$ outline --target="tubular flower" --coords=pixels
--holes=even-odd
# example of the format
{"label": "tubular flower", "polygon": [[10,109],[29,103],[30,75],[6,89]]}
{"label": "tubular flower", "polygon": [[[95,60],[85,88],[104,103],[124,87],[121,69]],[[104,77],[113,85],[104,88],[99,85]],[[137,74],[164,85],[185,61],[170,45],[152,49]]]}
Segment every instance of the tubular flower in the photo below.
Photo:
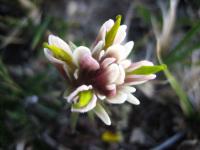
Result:
{"label": "tubular flower", "polygon": [[90,49],[83,46],[77,47],[73,49],[59,37],[52,35],[49,36],[48,43],[44,43],[44,52],[49,61],[53,63],[61,73],[67,81],[69,89],[66,96],[64,96],[68,103],[71,103],[71,112],[77,112],[84,113],[89,111],[93,111],[106,125],[110,125],[111,123],[109,116],[101,104],[105,102],[113,104],[120,104],[126,101],[138,105],[140,102],[136,97],[132,95],[136,90],[133,85],[141,84],[156,77],[155,73],[165,68],[162,66],[154,66],[152,62],[145,60],[139,62],[133,63],[127,58],[131,51],[134,45],[133,41],[123,44],[126,34],[126,25],[120,25],[121,21],[121,16],[117,16],[116,21],[111,20],[111,19],[105,22],[100,29],[99,33],[94,43]]}

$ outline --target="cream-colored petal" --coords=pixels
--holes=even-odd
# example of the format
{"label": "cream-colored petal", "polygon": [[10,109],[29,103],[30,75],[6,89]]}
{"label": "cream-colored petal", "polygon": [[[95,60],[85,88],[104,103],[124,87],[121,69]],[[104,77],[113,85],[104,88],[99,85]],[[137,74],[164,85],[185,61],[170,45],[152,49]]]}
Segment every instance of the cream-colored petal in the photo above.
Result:
{"label": "cream-colored petal", "polygon": [[120,61],[120,65],[122,65],[124,69],[126,69],[131,65],[131,61],[127,59]]}
{"label": "cream-colored petal", "polygon": [[73,72],[75,73],[73,74],[75,79],[77,80],[78,78],[79,73],[79,69],[77,69]]}
{"label": "cream-colored petal", "polygon": [[130,86],[125,86],[124,84],[123,88],[122,86],[120,90],[126,93],[133,93],[137,90],[135,88]]}
{"label": "cream-colored petal", "polygon": [[96,94],[98,98],[98,99],[103,100],[107,97],[106,96],[99,93],[96,93]]}
{"label": "cream-colored petal", "polygon": [[79,92],[84,91],[91,89],[92,89],[92,86],[91,85],[87,86],[89,85],[82,85],[80,86],[76,89],[69,95],[65,97],[64,97],[68,102],[69,103],[73,102],[73,100],[77,95]]}
{"label": "cream-colored petal", "polygon": [[99,42],[97,41],[101,41],[105,42],[106,33],[106,29],[107,30],[105,25],[103,25],[100,29],[96,39],[96,42],[95,43]]}
{"label": "cream-colored petal", "polygon": [[114,24],[114,21],[111,19],[110,19],[104,23],[101,27],[99,31],[98,35],[96,39],[97,42],[102,40],[103,41],[105,42],[106,33],[111,29]]}
{"label": "cream-colored petal", "polygon": [[117,59],[117,61],[120,61],[126,58],[124,54],[125,54],[125,50],[124,46],[120,45],[114,45],[110,46],[106,51],[105,54],[106,57],[113,57]]}
{"label": "cream-colored petal", "polygon": [[112,27],[114,24],[114,20],[110,19],[104,23],[103,26],[107,27],[106,28],[107,33]]}
{"label": "cream-colored petal", "polygon": [[128,96],[127,101],[132,104],[137,105],[141,104],[140,103],[140,102],[136,97],[131,94],[128,94]]}
{"label": "cream-colored petal", "polygon": [[92,55],[97,56],[98,56],[100,52],[103,48],[104,44],[104,41],[102,40],[98,42],[95,46],[92,51]]}
{"label": "cream-colored petal", "polygon": [[156,78],[156,75],[154,74],[150,74],[152,75],[131,75],[126,77],[125,81],[125,85],[136,85],[144,83],[148,81]]}
{"label": "cream-colored petal", "polygon": [[91,55],[91,52],[89,48],[83,46],[79,46],[81,47],[76,48],[73,53],[73,55],[74,61],[77,66],[79,66],[79,62],[81,57],[86,54]]}
{"label": "cream-colored petal", "polygon": [[118,30],[114,40],[113,44],[119,44],[124,40],[126,36],[126,32],[127,26],[125,25],[121,25]]}
{"label": "cream-colored petal", "polygon": [[120,64],[119,67],[119,75],[115,83],[118,84],[123,84],[125,79],[125,73],[124,69]]}
{"label": "cream-colored petal", "polygon": [[116,89],[116,84],[110,84],[106,86],[107,91],[108,90],[112,90]]}
{"label": "cream-colored petal", "polygon": [[72,52],[68,44],[64,41],[58,37],[54,35],[49,35],[48,39],[49,45],[53,45],[58,47],[64,50],[64,51],[70,55],[72,55]]}
{"label": "cream-colored petal", "polygon": [[120,71],[119,73],[119,68],[117,64],[114,63],[112,64],[111,65],[107,67],[106,73],[107,77],[109,83],[115,83],[115,82],[118,78]]}
{"label": "cream-colored petal", "polygon": [[96,95],[93,95],[92,99],[88,104],[86,107],[80,108],[73,108],[72,106],[71,110],[72,112],[76,112],[83,113],[87,112],[95,108],[97,100],[97,99]]}
{"label": "cream-colored petal", "polygon": [[124,56],[125,54],[125,57],[126,59],[131,52],[133,48],[134,44],[134,42],[132,41],[130,41],[124,45],[125,49]]}
{"label": "cream-colored petal", "polygon": [[44,48],[44,53],[47,59],[56,66],[56,67],[64,77],[64,78],[68,79],[72,79],[70,73],[71,75],[70,69],[64,61],[58,59],[53,56],[51,51],[46,48]]}
{"label": "cream-colored petal", "polygon": [[102,68],[106,68],[111,64],[114,62],[115,62],[116,58],[108,57],[110,58],[105,58],[101,64]]}
{"label": "cream-colored petal", "polygon": [[94,109],[95,114],[107,125],[111,125],[111,121],[110,118],[104,108],[99,104],[97,104],[97,105]]}
{"label": "cream-colored petal", "polygon": [[117,95],[110,98],[107,98],[107,101],[112,104],[120,104],[124,103],[127,99],[127,96],[129,96],[125,93],[121,91],[118,91]]}
{"label": "cream-colored petal", "polygon": [[127,72],[130,72],[139,68],[143,66],[151,66],[155,65],[151,62],[147,60],[143,60],[143,61],[136,62],[131,64],[129,68],[128,67]]}
{"label": "cream-colored petal", "polygon": [[64,64],[64,62],[58,59],[53,56],[51,51],[46,48],[44,48],[44,53],[47,59],[51,62],[57,64]]}
{"label": "cream-colored petal", "polygon": [[65,72],[67,75],[67,76],[71,81],[73,78],[73,72],[69,66],[65,64],[63,64],[63,68]]}
{"label": "cream-colored petal", "polygon": [[98,60],[100,61],[104,56],[105,55],[105,51],[103,50],[101,50],[99,54]]}

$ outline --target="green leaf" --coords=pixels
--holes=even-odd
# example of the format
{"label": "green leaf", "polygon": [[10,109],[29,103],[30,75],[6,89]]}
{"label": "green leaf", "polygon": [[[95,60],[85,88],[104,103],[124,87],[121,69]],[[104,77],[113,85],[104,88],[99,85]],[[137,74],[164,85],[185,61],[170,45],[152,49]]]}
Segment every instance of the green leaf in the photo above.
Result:
{"label": "green leaf", "polygon": [[148,75],[153,74],[164,70],[168,67],[167,66],[163,64],[164,65],[150,66],[143,66],[135,70],[132,70],[134,71],[127,73],[131,75],[133,75],[131,74],[142,75]]}
{"label": "green leaf", "polygon": [[142,4],[140,4],[136,6],[136,11],[140,18],[142,18],[145,24],[150,24],[151,22],[151,13],[149,9],[144,5]]}
{"label": "green leaf", "polygon": [[[164,73],[170,84],[172,88],[176,93],[179,99],[180,106],[183,112],[187,117],[191,117],[193,116],[195,112],[193,107],[186,93],[182,87],[179,83],[178,81],[168,69],[167,67],[164,71]],[[157,54],[158,60],[160,64],[163,64],[163,61],[161,55],[161,50],[163,50],[159,47],[161,46],[157,46]]]}
{"label": "green leaf", "polygon": [[[186,50],[186,48],[185,50],[186,44],[190,44],[192,39],[195,35],[200,32],[200,22],[199,22],[193,26],[187,33],[183,38],[176,46],[169,54],[166,58],[165,60],[164,58],[164,62],[168,64],[172,64],[172,60],[174,63],[177,58],[177,55],[179,58],[179,54],[180,55],[184,56],[186,54],[192,54],[189,52],[187,52],[191,50],[189,49]],[[185,56],[186,57],[188,55]]]}
{"label": "green leaf", "polygon": [[45,18],[44,22],[40,25],[39,25],[38,29],[35,34],[32,42],[31,47],[32,49],[36,49],[35,48],[40,41],[46,29],[50,23],[51,19],[52,18],[48,16],[48,17]]}
{"label": "green leaf", "polygon": [[171,57],[169,57],[166,61],[165,59],[165,63],[169,64],[169,65],[174,63],[179,62],[191,55],[192,53],[193,52],[200,49],[200,43],[196,43],[194,44],[190,47],[184,48],[184,49],[179,51],[176,53]]}
{"label": "green leaf", "polygon": [[75,132],[76,126],[78,121],[79,115],[79,113],[73,112],[71,112],[70,119],[70,124],[72,131],[72,133]]}
{"label": "green leaf", "polygon": [[74,108],[82,108],[88,105],[88,104],[91,100],[93,96],[93,94],[92,90],[88,90],[86,91],[82,91],[78,94],[79,98],[78,102],[74,104],[73,105]]}
{"label": "green leaf", "polygon": [[165,71],[164,69],[164,72],[171,86],[178,96],[179,97],[180,105],[182,109],[185,114],[185,115],[190,116],[192,116],[194,114],[194,110],[192,105],[188,98],[188,97],[186,93],[181,86],[177,80],[171,73],[167,68]]}
{"label": "green leaf", "polygon": [[116,35],[121,23],[121,19],[122,17],[123,16],[119,15],[116,17],[116,21],[112,28],[111,28],[109,32],[107,32],[105,42],[105,48],[104,46],[105,49],[112,45]]}
{"label": "green leaf", "polygon": [[56,56],[56,58],[66,62],[67,64],[71,65],[72,63],[72,57],[66,52],[62,49],[54,45],[49,45],[49,44],[45,42],[43,45],[44,48],[48,48],[53,54],[55,58]]}

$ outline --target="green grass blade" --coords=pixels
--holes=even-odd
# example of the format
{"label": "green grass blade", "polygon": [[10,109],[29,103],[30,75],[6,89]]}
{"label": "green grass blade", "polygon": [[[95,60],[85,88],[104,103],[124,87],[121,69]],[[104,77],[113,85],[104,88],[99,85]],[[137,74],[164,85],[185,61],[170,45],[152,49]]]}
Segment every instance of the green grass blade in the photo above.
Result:
{"label": "green grass blade", "polygon": [[183,50],[176,53],[175,53],[173,57],[169,57],[166,61],[165,59],[165,63],[169,64],[167,65],[173,64],[177,62],[180,62],[181,61],[192,54],[192,52],[193,52],[200,49],[200,43],[195,43],[197,44],[193,44],[191,47],[183,49]]}
{"label": "green grass blade", "polygon": [[46,17],[43,23],[39,26],[38,30],[37,30],[32,42],[31,48],[34,49],[35,49],[38,44],[40,41],[43,35],[51,20],[51,17]]}
{"label": "green grass blade", "polygon": [[176,54],[181,52],[186,45],[187,44],[188,44],[195,35],[200,32],[200,22],[199,22],[193,26],[183,38],[176,46],[169,54],[164,61],[166,63],[168,62],[169,64],[171,58],[172,59],[176,59],[172,57],[175,57],[179,54]]}
{"label": "green grass blade", "polygon": [[[180,105],[183,112],[186,116],[191,117],[195,114],[193,107],[186,93],[181,86],[177,80],[169,70],[167,67],[164,71],[164,73],[169,82],[169,83],[178,96]],[[160,47],[158,45],[157,50],[157,54],[158,60],[160,64],[163,64],[163,61],[160,53],[161,51]]]}

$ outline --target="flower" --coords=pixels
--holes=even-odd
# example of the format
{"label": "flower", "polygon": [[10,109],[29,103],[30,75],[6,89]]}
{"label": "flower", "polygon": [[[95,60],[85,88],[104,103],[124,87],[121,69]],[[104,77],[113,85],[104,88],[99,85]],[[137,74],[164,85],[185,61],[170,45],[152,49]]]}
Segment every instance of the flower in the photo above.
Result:
{"label": "flower", "polygon": [[116,22],[110,19],[103,24],[95,41],[91,49],[84,46],[79,46],[74,49],[57,36],[50,35],[47,43],[44,44],[44,52],[49,61],[53,63],[65,78],[68,84],[67,95],[63,97],[71,104],[71,111],[83,113],[90,111],[92,111],[107,125],[111,124],[110,118],[101,104],[105,102],[113,104],[120,104],[126,101],[138,105],[140,102],[136,97],[132,95],[136,90],[133,85],[141,84],[156,77],[155,73],[163,69],[162,66],[154,66],[152,62],[145,60],[139,62],[133,63],[127,58],[131,51],[134,45],[133,41],[123,44],[126,34],[126,25],[121,25],[121,16],[117,16]]}

